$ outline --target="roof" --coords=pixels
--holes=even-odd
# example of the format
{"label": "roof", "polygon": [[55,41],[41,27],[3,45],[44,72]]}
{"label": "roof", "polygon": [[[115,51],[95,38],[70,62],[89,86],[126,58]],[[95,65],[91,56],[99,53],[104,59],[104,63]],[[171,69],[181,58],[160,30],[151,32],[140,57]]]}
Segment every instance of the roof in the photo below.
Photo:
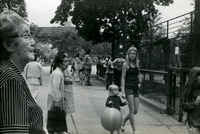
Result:
{"label": "roof", "polygon": [[75,34],[77,33],[77,29],[76,31],[75,27],[38,27],[38,34],[36,35],[40,36],[45,35],[49,37],[50,36],[52,36],[52,34],[59,34],[59,35],[67,31],[71,32]]}

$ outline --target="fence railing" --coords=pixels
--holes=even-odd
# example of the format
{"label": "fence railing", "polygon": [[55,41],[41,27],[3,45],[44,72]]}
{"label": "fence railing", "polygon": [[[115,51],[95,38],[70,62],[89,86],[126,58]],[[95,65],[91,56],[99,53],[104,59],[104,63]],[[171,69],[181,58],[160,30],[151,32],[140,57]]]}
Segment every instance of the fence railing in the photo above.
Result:
{"label": "fence railing", "polygon": [[183,36],[188,35],[193,33],[193,29],[194,15],[194,11],[187,13],[176,17],[160,23],[153,26],[154,29],[158,29],[157,33],[159,33],[160,34],[162,38],[166,38],[170,39],[178,36]]}

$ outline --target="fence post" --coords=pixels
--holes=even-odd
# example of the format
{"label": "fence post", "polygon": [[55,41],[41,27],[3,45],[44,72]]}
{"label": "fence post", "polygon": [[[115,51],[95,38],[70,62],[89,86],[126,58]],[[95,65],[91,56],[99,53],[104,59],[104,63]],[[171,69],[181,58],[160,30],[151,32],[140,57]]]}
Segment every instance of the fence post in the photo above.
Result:
{"label": "fence post", "polygon": [[183,82],[184,81],[183,78],[184,80],[183,76],[184,78],[183,69],[181,69],[180,78],[180,84],[179,97],[179,117],[178,121],[181,122],[182,122],[183,113],[182,108],[181,104],[182,106],[182,96]]}
{"label": "fence post", "polygon": [[168,87],[167,100],[167,112],[166,110],[167,114],[170,114],[172,102],[171,92],[172,84],[172,71],[170,67],[168,70],[168,75],[167,79],[169,79],[167,81],[168,85],[167,83]]}
{"label": "fence post", "polygon": [[144,96],[145,92],[145,82],[146,72],[144,70],[143,75],[143,89],[142,93]]}

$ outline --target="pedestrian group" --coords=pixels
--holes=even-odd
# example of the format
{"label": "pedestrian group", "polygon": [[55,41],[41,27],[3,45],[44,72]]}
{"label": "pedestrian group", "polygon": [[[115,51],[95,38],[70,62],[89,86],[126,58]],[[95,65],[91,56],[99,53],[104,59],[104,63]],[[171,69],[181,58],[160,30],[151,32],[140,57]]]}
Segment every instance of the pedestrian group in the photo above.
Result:
{"label": "pedestrian group", "polygon": [[[0,67],[0,133],[25,133],[33,134],[58,133],[65,134],[69,133],[66,120],[68,115],[75,112],[75,108],[73,94],[73,87],[72,85],[74,81],[87,86],[92,86],[90,77],[93,61],[90,54],[91,50],[86,50],[86,54],[83,59],[77,54],[72,64],[71,70],[68,69],[69,63],[69,55],[65,52],[58,52],[52,62],[49,81],[49,90],[47,98],[47,113],[45,119],[47,123],[46,128],[43,124],[43,111],[37,103],[38,96],[40,87],[43,83],[43,69],[41,64],[37,60],[37,56],[34,50],[35,48],[35,43],[32,32],[29,25],[16,13],[12,11],[3,11],[0,15]],[[135,116],[138,112],[139,106],[139,90],[141,86],[142,80],[140,76],[139,59],[138,51],[136,47],[132,46],[127,51],[125,59],[123,57],[123,53],[120,53],[118,57],[113,62],[111,56],[108,56],[104,65],[107,78],[106,89],[110,92],[105,104],[108,107],[113,107],[120,111],[120,107],[127,105],[129,110],[127,115],[123,118],[122,125],[117,131],[118,134],[125,131],[125,124],[129,119],[133,134],[138,133],[135,124]],[[193,67],[190,71],[183,95],[182,108],[187,114],[187,126],[190,134],[200,134],[200,67]],[[97,68],[97,74],[100,75],[100,57],[98,57]]]}

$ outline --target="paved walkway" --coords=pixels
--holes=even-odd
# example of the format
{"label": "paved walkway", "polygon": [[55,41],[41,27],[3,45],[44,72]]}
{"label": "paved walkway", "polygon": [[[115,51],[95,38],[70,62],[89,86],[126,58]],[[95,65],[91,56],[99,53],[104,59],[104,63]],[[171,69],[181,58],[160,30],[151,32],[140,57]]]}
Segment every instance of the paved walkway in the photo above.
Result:
{"label": "paved walkway", "polygon": [[[75,108],[76,112],[73,115],[79,134],[109,134],[109,132],[102,127],[100,119],[103,112],[106,109],[105,104],[106,99],[108,95],[108,91],[105,88],[105,83],[96,79],[94,76],[91,80],[92,86],[83,86],[76,83],[73,84],[74,95],[75,103]],[[180,123],[171,117],[165,114],[161,114],[149,107],[142,104],[140,104],[138,113],[135,117],[136,121],[136,127],[139,134],[187,134],[187,130],[183,123]],[[49,71],[49,67],[44,67],[45,78],[44,83],[42,87],[40,87],[40,91],[38,99],[38,103],[42,108],[44,112],[44,118],[46,115],[46,104],[48,89]],[[71,134],[77,134],[72,123],[70,116],[68,114],[68,127]],[[125,127],[126,131],[121,134],[131,134],[131,127],[129,121],[128,121]],[[122,109],[122,115],[125,116],[128,111],[128,106],[123,106]],[[91,72],[94,74],[96,71]]]}

